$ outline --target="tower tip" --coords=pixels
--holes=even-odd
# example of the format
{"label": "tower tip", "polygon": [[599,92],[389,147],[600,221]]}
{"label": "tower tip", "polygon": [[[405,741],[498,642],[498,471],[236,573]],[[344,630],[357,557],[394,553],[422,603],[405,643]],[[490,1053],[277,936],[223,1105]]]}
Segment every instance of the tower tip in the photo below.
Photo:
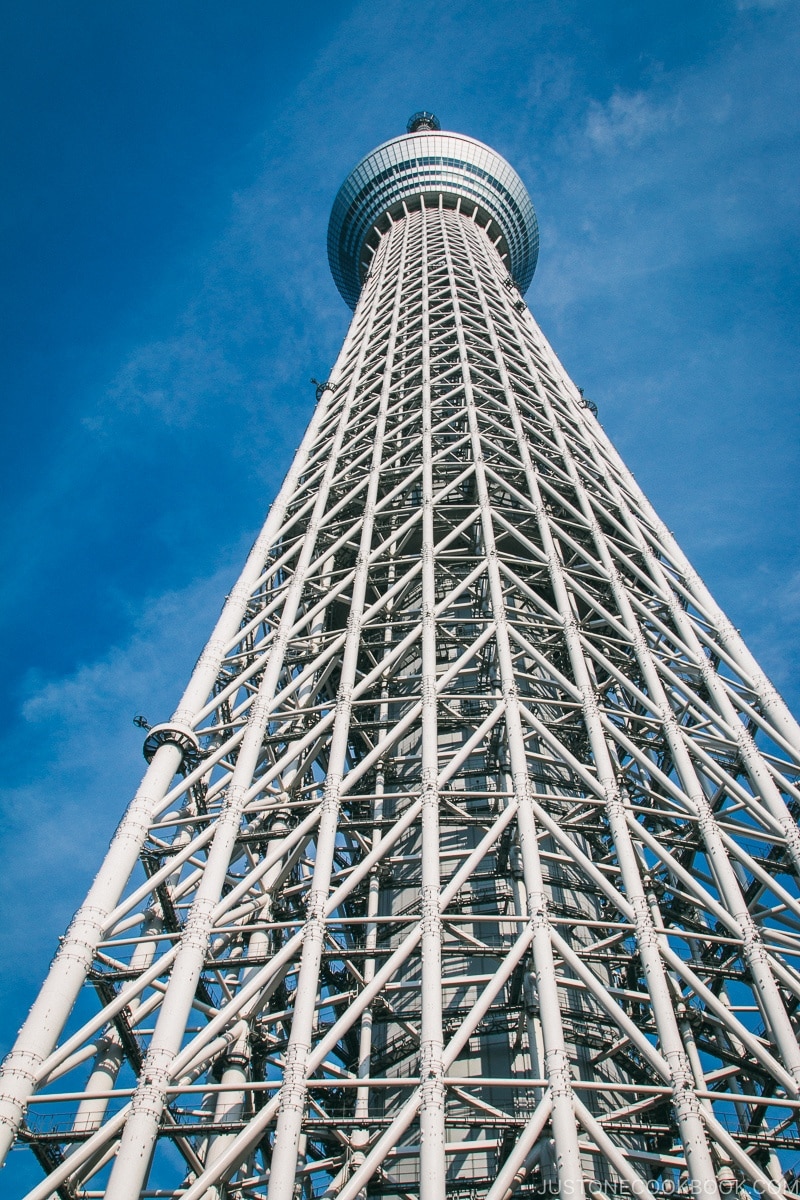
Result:
{"label": "tower tip", "polygon": [[432,112],[423,110],[415,113],[409,118],[407,125],[407,132],[410,134],[420,131],[439,131],[441,127],[439,120]]}

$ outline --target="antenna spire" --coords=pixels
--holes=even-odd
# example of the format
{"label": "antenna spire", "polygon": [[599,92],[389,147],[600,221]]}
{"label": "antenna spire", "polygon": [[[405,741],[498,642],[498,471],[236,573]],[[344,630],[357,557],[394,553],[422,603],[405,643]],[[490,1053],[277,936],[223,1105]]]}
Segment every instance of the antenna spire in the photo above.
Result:
{"label": "antenna spire", "polygon": [[412,134],[421,131],[439,131],[441,127],[439,120],[432,112],[424,110],[413,113],[407,124],[407,133]]}

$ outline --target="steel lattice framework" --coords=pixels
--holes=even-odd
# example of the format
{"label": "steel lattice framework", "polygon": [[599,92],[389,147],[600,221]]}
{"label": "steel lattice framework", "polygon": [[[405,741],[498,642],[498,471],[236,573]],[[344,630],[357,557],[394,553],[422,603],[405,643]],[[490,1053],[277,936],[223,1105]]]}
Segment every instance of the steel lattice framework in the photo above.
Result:
{"label": "steel lattice framework", "polygon": [[350,330],[292,467],[171,721],[148,732],[148,769],[85,903],[74,919],[2,1075],[2,1136],[30,1143],[47,1176],[27,1197],[202,1197],[505,1198],[509,1195],[788,1193],[784,1169],[799,1151],[800,1057],[796,1033],[800,983],[800,730],[647,501],[525,307],[487,210],[450,186],[402,196],[371,230],[366,277]]}

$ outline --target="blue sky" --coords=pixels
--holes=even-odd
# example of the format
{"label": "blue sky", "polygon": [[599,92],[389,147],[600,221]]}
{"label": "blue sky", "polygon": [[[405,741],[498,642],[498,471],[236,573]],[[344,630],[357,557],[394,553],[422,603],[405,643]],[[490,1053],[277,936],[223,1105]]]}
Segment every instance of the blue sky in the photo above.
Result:
{"label": "blue sky", "polygon": [[798,186],[800,10],[791,0],[676,0],[668,5],[619,0],[432,0],[307,4],[295,12],[269,0],[76,3],[5,5],[0,40],[3,131],[1,379],[5,428],[0,451],[8,512],[2,528],[3,756],[0,1000],[4,1049],[31,999],[57,938],[82,895],[144,765],[133,715],[166,718],[299,440],[314,403],[310,376],[325,379],[349,321],[326,266],[325,233],[331,202],[346,173],[371,147],[402,131],[412,110],[432,107],[445,127],[484,139],[510,159],[530,189],[541,225],[541,255],[527,301],[572,376],[599,407],[601,419],[658,509],[794,708],[800,710],[800,599],[798,383]]}

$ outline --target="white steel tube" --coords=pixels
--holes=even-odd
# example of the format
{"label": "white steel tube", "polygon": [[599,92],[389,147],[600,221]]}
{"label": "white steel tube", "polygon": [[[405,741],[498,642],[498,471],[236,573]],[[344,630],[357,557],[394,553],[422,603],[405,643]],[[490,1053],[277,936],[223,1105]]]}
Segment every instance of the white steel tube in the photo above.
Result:
{"label": "white steel tube", "polygon": [[[715,1187],[715,1173],[696,1099],[690,1095],[687,1081],[691,1081],[691,1070],[681,1039],[636,856],[631,841],[614,767],[602,729],[593,684],[581,648],[577,622],[543,501],[491,316],[484,298],[482,306],[497,364],[503,383],[512,424],[520,446],[530,497],[535,509],[540,533],[575,681],[582,694],[583,714],[591,744],[598,782],[603,790],[607,815],[625,885],[625,894],[632,909],[637,928],[637,943],[647,977],[656,1021],[664,1054],[670,1064],[676,1114],[681,1127],[693,1177],[702,1188]],[[582,485],[579,479],[572,479],[576,490],[581,495]],[[536,378],[535,366],[529,361],[532,378]],[[538,387],[540,398],[546,400],[542,389]],[[479,273],[474,267],[474,277],[478,283]],[[553,427],[552,411],[547,411]]]}
{"label": "white steel tube", "polygon": [[421,758],[421,885],[420,908],[422,985],[421,996],[419,1061],[420,1079],[420,1200],[444,1200],[446,1189],[445,1132],[445,1095],[443,1083],[442,976],[440,907],[438,749],[436,678],[436,607],[434,558],[430,336],[430,300],[428,274],[428,225],[423,198],[421,259],[422,323],[422,517],[421,676],[422,703]]}
{"label": "white steel tube", "polygon": [[[547,902],[538,848],[538,836],[529,797],[533,790],[528,774],[526,754],[506,618],[503,590],[498,568],[490,501],[486,481],[466,344],[447,227],[443,221],[443,237],[452,294],[456,331],[462,364],[463,382],[480,510],[496,636],[501,685],[506,707],[506,724],[514,791],[519,805],[518,816],[519,838],[530,918],[534,924],[533,957],[540,997],[545,1069],[550,1083],[553,1134],[556,1144],[560,1186],[565,1194],[581,1200],[585,1192],[573,1107],[569,1063],[564,1040],[547,910]],[[478,278],[478,295],[482,289]]]}
{"label": "white steel tube", "polygon": [[284,654],[300,601],[305,572],[315,546],[315,533],[325,507],[328,490],[335,475],[337,452],[345,433],[354,391],[352,383],[339,422],[333,453],[329,459],[294,576],[285,597],[280,630],[254,704],[222,812],[217,817],[214,836],[162,1006],[144,1067],[108,1186],[108,1200],[135,1200],[146,1178],[169,1083],[171,1064],[177,1053],[203,965],[216,902],[220,896],[250,784],[259,758],[266,723],[282,666]]}
{"label": "white steel tube", "polygon": [[[301,957],[291,1031],[284,1062],[283,1083],[279,1096],[275,1140],[270,1173],[269,1200],[292,1200],[306,1094],[306,1063],[310,1052],[317,986],[325,928],[325,907],[328,897],[338,821],[341,782],[345,773],[352,699],[359,653],[362,614],[365,606],[369,553],[372,543],[375,506],[383,452],[387,399],[384,392],[376,424],[371,467],[349,617],[347,639],[344,647],[321,819],[318,831],[313,876],[308,896]],[[384,253],[378,279],[371,296],[372,316],[374,320],[385,271],[387,247],[384,243]]]}

